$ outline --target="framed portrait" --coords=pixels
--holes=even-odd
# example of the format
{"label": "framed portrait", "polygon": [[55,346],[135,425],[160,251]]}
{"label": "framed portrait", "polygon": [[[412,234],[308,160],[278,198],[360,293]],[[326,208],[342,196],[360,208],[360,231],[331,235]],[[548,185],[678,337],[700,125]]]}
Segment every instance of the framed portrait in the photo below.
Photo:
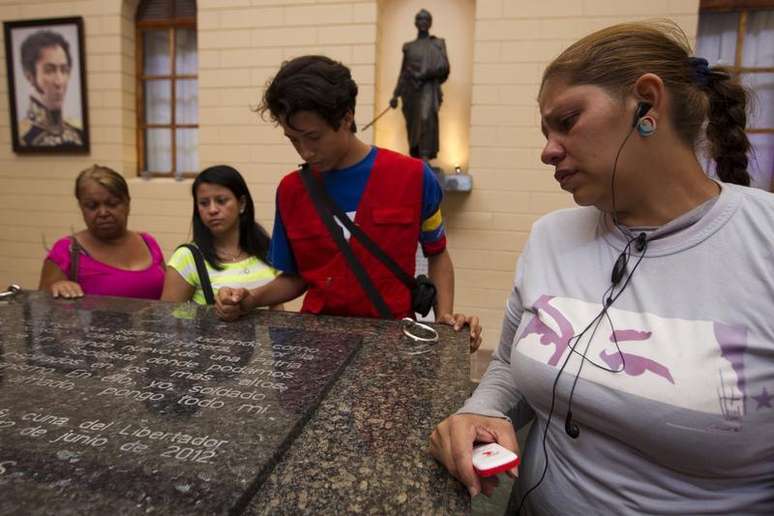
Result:
{"label": "framed portrait", "polygon": [[84,51],[83,18],[79,17],[4,22],[4,29],[12,143],[14,153],[81,153],[89,151],[89,133],[87,113],[86,74]]}

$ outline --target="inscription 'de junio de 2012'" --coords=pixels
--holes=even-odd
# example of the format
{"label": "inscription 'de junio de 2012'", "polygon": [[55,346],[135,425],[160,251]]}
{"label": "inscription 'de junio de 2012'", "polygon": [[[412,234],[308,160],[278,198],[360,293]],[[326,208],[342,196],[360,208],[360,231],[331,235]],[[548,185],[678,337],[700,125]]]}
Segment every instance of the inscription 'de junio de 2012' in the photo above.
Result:
{"label": "inscription 'de junio de 2012'", "polygon": [[37,439],[44,439],[51,443],[71,444],[96,448],[101,448],[114,439],[118,440],[119,451],[133,453],[142,453],[152,448],[145,442],[151,442],[166,445],[159,453],[160,457],[208,464],[217,454],[217,450],[230,441],[205,435],[199,435],[180,432],[167,432],[131,424],[116,423],[115,421],[85,420],[80,422],[72,421],[70,417],[31,412],[20,414],[18,418],[14,419],[9,409],[0,409],[0,429],[16,428],[19,435]]}

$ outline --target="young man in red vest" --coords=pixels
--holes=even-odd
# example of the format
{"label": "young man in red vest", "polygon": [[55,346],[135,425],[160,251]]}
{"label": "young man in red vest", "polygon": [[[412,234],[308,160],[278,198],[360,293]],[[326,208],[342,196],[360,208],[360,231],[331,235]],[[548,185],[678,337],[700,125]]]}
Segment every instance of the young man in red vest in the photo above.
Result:
{"label": "young man in red vest", "polygon": [[[366,144],[356,137],[354,120],[355,102],[358,89],[347,67],[324,56],[303,56],[284,63],[265,91],[259,112],[270,117],[282,127],[286,136],[334,201],[360,228],[410,276],[414,276],[417,242],[428,259],[428,274],[437,287],[436,320],[452,325],[459,330],[467,323],[471,329],[471,351],[478,347],[481,329],[477,318],[453,313],[454,274],[446,242],[440,207],[442,191],[432,171],[423,161]],[[306,293],[302,312],[349,316],[379,317],[379,313],[359,283],[317,212],[297,170],[285,176],[278,187],[276,201],[277,210],[268,261],[283,273],[270,283],[254,290],[221,288],[217,295],[216,310],[222,319],[232,320],[257,307],[284,303]],[[381,262],[359,244],[351,247],[395,319],[412,315],[409,289]],[[349,232],[342,226],[345,238],[349,239]]]}

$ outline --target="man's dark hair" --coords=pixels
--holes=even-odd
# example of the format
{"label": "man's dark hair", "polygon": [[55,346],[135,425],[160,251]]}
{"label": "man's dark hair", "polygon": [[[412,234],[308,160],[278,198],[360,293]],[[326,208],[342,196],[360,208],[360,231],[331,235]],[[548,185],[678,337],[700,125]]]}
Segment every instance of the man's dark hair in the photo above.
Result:
{"label": "man's dark hair", "polygon": [[[279,122],[282,118],[293,129],[290,120],[295,113],[302,111],[314,112],[329,124],[333,129],[338,130],[345,115],[350,111],[354,114],[358,87],[352,78],[350,70],[341,63],[324,56],[309,55],[300,57],[284,62],[276,75],[267,85],[260,105],[257,110],[263,118],[268,111],[273,122]],[[354,120],[350,129],[356,132]]]}
{"label": "man's dark hair", "polygon": [[48,30],[42,30],[32,34],[25,39],[21,46],[21,58],[23,70],[35,77],[36,64],[40,57],[41,51],[45,48],[60,46],[64,50],[68,62],[68,66],[72,66],[72,62],[69,44],[61,34]]}

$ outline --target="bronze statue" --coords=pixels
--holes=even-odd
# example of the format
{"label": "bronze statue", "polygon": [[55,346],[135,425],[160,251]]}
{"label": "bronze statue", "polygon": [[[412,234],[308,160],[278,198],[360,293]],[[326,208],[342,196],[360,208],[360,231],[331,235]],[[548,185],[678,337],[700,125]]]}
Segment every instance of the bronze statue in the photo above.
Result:
{"label": "bronze statue", "polygon": [[418,32],[417,39],[404,44],[401,71],[390,104],[393,109],[398,106],[398,97],[402,98],[402,110],[405,118],[409,144],[409,154],[427,161],[437,156],[439,145],[439,134],[438,113],[442,100],[441,84],[446,81],[450,70],[444,39],[429,35],[429,30],[432,24],[432,16],[427,10],[423,9],[416,14],[415,22]]}

